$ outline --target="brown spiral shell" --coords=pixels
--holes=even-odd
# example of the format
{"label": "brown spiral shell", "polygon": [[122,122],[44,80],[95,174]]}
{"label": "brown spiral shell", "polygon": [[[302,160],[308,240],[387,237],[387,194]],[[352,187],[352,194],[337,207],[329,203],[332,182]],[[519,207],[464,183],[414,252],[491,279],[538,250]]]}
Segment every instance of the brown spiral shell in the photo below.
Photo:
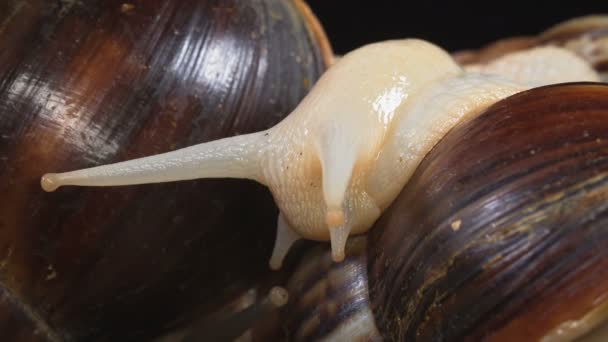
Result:
{"label": "brown spiral shell", "polygon": [[267,261],[273,244],[277,212],[270,195],[262,186],[242,180],[212,180],[133,187],[96,189],[74,188],[48,195],[40,190],[38,178],[50,170],[71,170],[149,155],[232,135],[262,130],[275,124],[293,109],[326,67],[331,52],[318,25],[301,1],[264,0],[240,1],[151,0],[126,2],[93,0],[73,1],[11,0],[0,3],[0,179],[0,282],[20,318],[24,311],[31,322],[43,322],[48,328],[44,335],[50,339],[99,341],[123,339],[144,339],[187,319],[194,313],[208,312],[249,286],[267,271]]}
{"label": "brown spiral shell", "polygon": [[456,127],[445,136],[426,157],[400,195],[371,231],[369,251],[370,298],[379,329],[388,341],[536,341],[552,334],[565,322],[579,320],[608,301],[608,147],[608,84],[565,84],[534,89],[508,98],[495,104],[478,117]]}
{"label": "brown spiral shell", "polygon": [[367,268],[367,239],[364,235],[350,238],[346,247],[346,259],[339,263],[333,263],[329,246],[325,245],[314,248],[307,253],[301,256],[299,264],[295,269],[287,284],[287,289],[290,295],[290,301],[284,311],[285,329],[288,341],[382,341],[375,325],[369,302]]}

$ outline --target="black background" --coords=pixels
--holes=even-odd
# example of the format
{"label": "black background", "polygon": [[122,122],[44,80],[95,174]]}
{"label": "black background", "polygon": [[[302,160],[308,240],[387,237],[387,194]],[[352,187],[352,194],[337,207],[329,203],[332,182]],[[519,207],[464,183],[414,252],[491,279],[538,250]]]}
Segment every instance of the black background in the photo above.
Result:
{"label": "black background", "polygon": [[450,51],[477,47],[503,37],[538,33],[556,23],[577,16],[595,13],[608,13],[608,0],[598,1],[511,1],[507,0],[478,2],[422,0],[391,1],[307,0],[309,4],[323,25],[336,53],[342,54],[366,43],[388,39],[413,37],[426,39],[437,44]]}

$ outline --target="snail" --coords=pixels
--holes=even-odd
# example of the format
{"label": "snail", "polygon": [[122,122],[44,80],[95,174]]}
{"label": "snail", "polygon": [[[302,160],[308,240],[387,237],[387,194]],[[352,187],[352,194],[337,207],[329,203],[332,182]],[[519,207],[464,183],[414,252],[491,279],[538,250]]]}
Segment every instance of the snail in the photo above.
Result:
{"label": "snail", "polygon": [[[366,232],[400,191],[419,162],[444,133],[462,119],[473,115],[494,102],[531,86],[525,82],[521,85],[488,75],[465,73],[443,49],[422,40],[408,39],[370,44],[345,55],[324,74],[311,91],[292,113],[277,125],[265,131],[218,140],[155,156],[70,172],[46,174],[41,178],[41,186],[48,192],[65,185],[106,186],[151,183],[202,178],[227,177],[252,179],[269,187],[280,211],[277,223],[277,236],[270,263],[271,268],[278,269],[290,246],[298,239],[331,240],[333,261],[343,261],[345,244],[349,235]],[[556,49],[540,56],[546,61],[541,68],[533,67],[525,72],[540,80],[553,73],[552,65],[560,66],[577,62],[580,68],[572,68],[575,80],[598,81],[597,75],[574,55],[556,53]],[[538,60],[538,50],[516,62]],[[571,80],[573,75],[562,73],[563,81]],[[561,80],[557,74],[550,82]]]}
{"label": "snail", "polygon": [[[12,327],[16,320],[31,319],[34,328],[26,328],[19,341],[32,334],[40,338],[48,332],[52,341],[146,340],[198,316],[214,313],[243,290],[250,288],[270,274],[266,262],[271,250],[277,209],[265,188],[246,180],[219,180],[115,189],[70,189],[41,197],[38,178],[48,169],[75,169],[159,153],[210,140],[267,129],[291,112],[330,62],[331,51],[316,20],[301,1],[281,0],[224,1],[178,0],[116,1],[112,0],[62,1],[11,0],[0,3],[0,205],[0,282],[7,299],[3,302],[1,324]],[[222,255],[228,246],[236,247],[240,253]],[[240,229],[254,222],[256,229]]]}
{"label": "snail", "polygon": [[[35,179],[47,169],[74,169],[157,153],[203,141],[270,127],[293,107],[323,69],[322,53],[292,2],[255,2],[216,7],[210,20],[200,11],[213,7],[213,2],[174,1],[118,2],[48,2],[11,0],[0,5],[0,30],[2,90],[0,94],[0,167],[4,181],[0,185],[4,200],[0,206],[2,285],[7,289],[3,312],[25,310],[38,320],[27,332],[48,331],[51,340],[144,339],[188,317],[196,304],[202,311],[215,310],[206,293],[230,295],[252,281],[261,267],[256,261],[266,255],[265,238],[271,238],[264,224],[275,213],[270,196],[251,183],[223,181],[105,190],[68,189],[50,196],[40,196]],[[200,92],[203,78],[194,77],[193,66],[202,64],[203,47],[217,47],[220,52],[230,46],[213,34],[199,35],[199,31],[219,25],[241,28],[229,37],[250,51],[230,55],[252,61],[238,66],[275,66],[258,70],[255,76],[240,69],[224,69],[231,75],[244,75],[239,86],[215,88],[224,96],[215,104],[241,111],[232,123],[224,117],[205,116],[200,106],[217,97],[198,98],[192,94]],[[255,118],[245,115],[246,109],[226,99],[227,89],[246,94],[244,84],[255,84],[267,74],[264,90],[254,90],[248,94],[266,94],[279,77],[278,96],[263,98]],[[283,55],[280,49],[257,50],[244,43],[254,30],[246,25],[255,25],[269,19],[268,32],[285,32],[268,43],[297,53]],[[239,246],[239,255],[216,256],[228,245]],[[267,16],[259,4],[286,6]],[[289,79],[270,74],[282,65]],[[244,223],[255,222],[256,231],[230,227],[242,227]],[[207,266],[206,251],[215,258]],[[231,15],[241,15],[238,25]],[[229,232],[210,229],[215,225]],[[242,259],[251,260],[242,268]]]}
{"label": "snail", "polygon": [[458,124],[438,142],[420,164],[398,197],[375,224],[369,234],[349,240],[344,263],[332,263],[328,247],[318,246],[303,255],[286,285],[291,299],[280,315],[285,319],[276,329],[284,334],[281,340],[298,341],[320,340],[453,341],[493,341],[586,342],[605,341],[608,335],[608,175],[608,84],[570,83],[531,89],[500,100],[471,119]]}

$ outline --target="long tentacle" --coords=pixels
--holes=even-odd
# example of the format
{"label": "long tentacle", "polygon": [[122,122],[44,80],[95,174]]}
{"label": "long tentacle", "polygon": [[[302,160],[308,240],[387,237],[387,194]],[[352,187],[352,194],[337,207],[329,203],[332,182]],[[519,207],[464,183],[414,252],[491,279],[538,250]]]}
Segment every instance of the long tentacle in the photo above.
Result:
{"label": "long tentacle", "polygon": [[261,151],[266,143],[264,136],[264,131],[255,133],[226,138],[197,145],[162,154],[106,165],[64,173],[52,173],[44,175],[41,180],[41,184],[44,190],[53,191],[63,185],[96,186],[113,186],[165,182],[204,178],[243,178],[252,179],[264,183],[259,160]]}

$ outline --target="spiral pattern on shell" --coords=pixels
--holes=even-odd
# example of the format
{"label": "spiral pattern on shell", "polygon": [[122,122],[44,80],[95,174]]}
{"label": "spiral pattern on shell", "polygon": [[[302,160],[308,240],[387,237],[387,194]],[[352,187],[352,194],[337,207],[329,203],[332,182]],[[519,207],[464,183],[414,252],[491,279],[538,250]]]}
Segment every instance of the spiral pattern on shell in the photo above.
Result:
{"label": "spiral pattern on shell", "polygon": [[567,321],[575,321],[599,306],[608,296],[608,167],[608,86],[600,84],[565,84],[538,88],[512,96],[495,104],[478,117],[456,127],[443,138],[427,156],[400,195],[371,231],[369,264],[370,296],[377,323],[384,337],[390,340],[458,341],[467,340],[509,341],[539,340]]}

